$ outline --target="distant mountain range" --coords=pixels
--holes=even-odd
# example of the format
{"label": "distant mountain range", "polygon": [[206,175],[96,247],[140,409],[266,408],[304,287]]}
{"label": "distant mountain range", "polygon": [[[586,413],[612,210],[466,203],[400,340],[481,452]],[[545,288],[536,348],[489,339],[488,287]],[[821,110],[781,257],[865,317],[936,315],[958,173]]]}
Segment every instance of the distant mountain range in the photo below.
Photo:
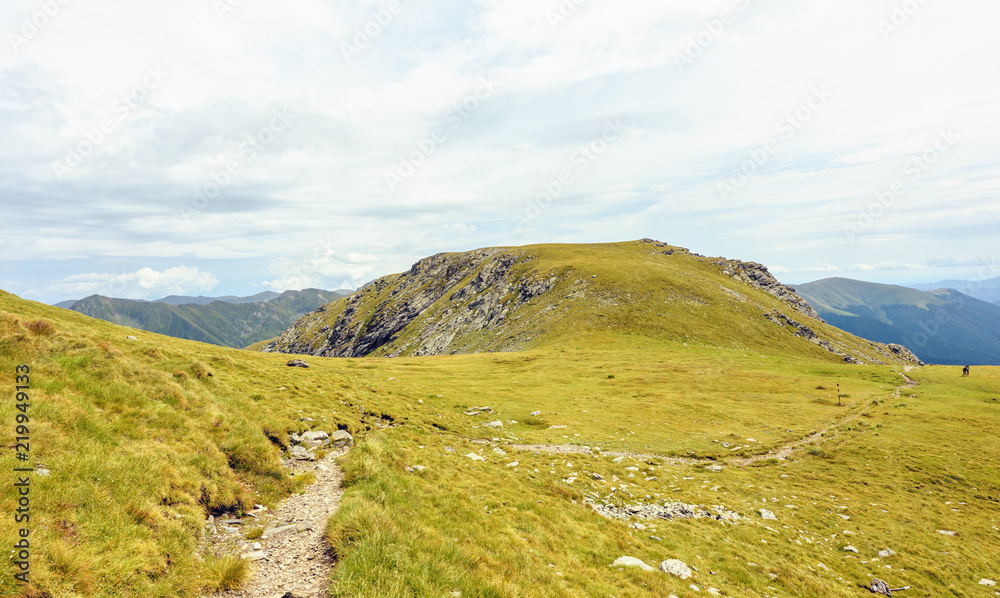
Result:
{"label": "distant mountain range", "polygon": [[911,284],[906,286],[920,290],[927,291],[932,291],[940,289],[952,289],[973,297],[980,300],[1000,305],[1000,277],[980,281],[974,280],[947,280],[931,283]]}
{"label": "distant mountain range", "polygon": [[158,301],[119,299],[95,295],[77,301],[60,303],[56,305],[93,317],[119,324],[170,336],[225,346],[241,348],[261,340],[272,338],[304,314],[352,293],[348,290],[332,291],[306,289],[299,291],[287,291],[283,293],[266,292],[250,297],[225,296],[219,298],[170,296]]}
{"label": "distant mountain range", "polygon": [[865,282],[842,278],[831,278],[795,286],[796,292],[810,303],[827,322],[853,334],[879,342],[905,345],[925,362],[949,365],[1000,365],[1000,306],[975,298],[952,289],[937,289],[929,292],[907,287]]}

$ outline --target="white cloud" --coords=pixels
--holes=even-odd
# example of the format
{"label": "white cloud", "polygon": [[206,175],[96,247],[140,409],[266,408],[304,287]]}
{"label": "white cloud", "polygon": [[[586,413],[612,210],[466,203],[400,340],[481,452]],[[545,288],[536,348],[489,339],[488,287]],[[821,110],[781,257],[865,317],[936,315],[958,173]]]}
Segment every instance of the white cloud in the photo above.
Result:
{"label": "white cloud", "polygon": [[801,270],[807,272],[840,272],[842,268],[828,263],[817,261],[817,266],[811,267],[802,268]]}
{"label": "white cloud", "polygon": [[202,272],[196,267],[179,266],[167,269],[161,272],[147,267],[128,273],[92,273],[69,276],[49,286],[44,292],[52,296],[59,296],[70,299],[78,299],[95,294],[113,297],[136,299],[156,299],[169,295],[203,294],[215,288],[219,282],[215,275],[208,272]]}

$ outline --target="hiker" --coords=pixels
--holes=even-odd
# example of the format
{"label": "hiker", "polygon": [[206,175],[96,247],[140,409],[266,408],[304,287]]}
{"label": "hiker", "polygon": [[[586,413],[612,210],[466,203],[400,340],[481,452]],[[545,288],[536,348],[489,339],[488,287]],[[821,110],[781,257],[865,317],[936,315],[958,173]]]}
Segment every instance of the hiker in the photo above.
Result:
{"label": "hiker", "polygon": [[970,375],[970,367],[971,366],[967,365],[963,367],[963,377],[966,377]]}

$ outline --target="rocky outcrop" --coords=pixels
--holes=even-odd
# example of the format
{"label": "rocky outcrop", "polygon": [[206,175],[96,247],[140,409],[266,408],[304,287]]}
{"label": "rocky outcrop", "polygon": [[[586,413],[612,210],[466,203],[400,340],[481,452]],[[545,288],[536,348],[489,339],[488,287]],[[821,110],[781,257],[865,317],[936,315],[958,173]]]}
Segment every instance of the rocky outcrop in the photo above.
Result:
{"label": "rocky outcrop", "polygon": [[[530,261],[531,257],[514,250],[487,249],[463,254],[439,254],[419,261],[406,273],[379,279],[350,297],[341,313],[319,330],[323,343],[316,346],[311,336],[302,336],[302,329],[310,326],[309,320],[323,317],[324,308],[308,316],[263,347],[263,351],[338,357],[356,357],[368,355],[394,343],[384,354],[391,357],[403,354],[432,355],[458,352],[456,339],[487,329],[497,329],[513,311],[550,290],[555,283],[555,277],[533,276],[516,270],[515,266]],[[402,338],[404,330],[421,319],[415,333]],[[433,319],[426,317],[428,309],[437,305]]]}
{"label": "rocky outcrop", "polygon": [[765,266],[758,263],[720,258],[716,263],[722,268],[725,274],[748,285],[762,290],[778,298],[803,315],[822,321],[821,317],[809,303],[795,293],[792,288],[779,282],[768,270]]}

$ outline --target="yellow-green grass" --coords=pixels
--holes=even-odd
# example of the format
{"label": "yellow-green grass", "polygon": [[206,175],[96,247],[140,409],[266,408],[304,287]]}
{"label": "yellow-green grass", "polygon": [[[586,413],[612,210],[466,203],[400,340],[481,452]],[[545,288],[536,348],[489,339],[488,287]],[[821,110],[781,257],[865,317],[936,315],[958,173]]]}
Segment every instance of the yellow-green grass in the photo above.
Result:
{"label": "yellow-green grass", "polygon": [[[976,584],[981,577],[996,579],[1000,496],[1000,371],[975,367],[971,378],[960,378],[958,368],[922,368],[909,374],[922,383],[895,396],[900,366],[851,366],[782,347],[767,351],[609,333],[567,336],[531,352],[395,359],[309,359],[310,369],[285,368],[288,356],[227,349],[134,331],[0,293],[0,385],[13,390],[15,365],[32,365],[32,463],[44,463],[52,475],[32,477],[33,594],[43,596],[196,596],[217,586],[220,577],[196,551],[206,513],[260,503],[271,505],[298,486],[277,463],[289,431],[346,426],[358,439],[344,463],[347,487],[341,508],[328,524],[328,536],[339,560],[329,587],[332,596],[441,596],[457,590],[464,596],[692,596],[687,584],[718,588],[730,596],[854,596],[873,576],[913,587],[908,596],[987,596],[993,592]],[[653,499],[726,506],[747,518],[735,525],[706,520],[644,522],[652,528],[643,532],[601,517],[584,504],[586,497],[625,505]],[[676,557],[699,569],[691,581],[608,566],[623,554],[654,564]],[[511,443],[573,444],[654,455],[650,460],[515,450]],[[821,430],[827,433],[783,462],[762,461],[744,468],[731,465],[736,457],[763,453]],[[14,401],[0,402],[0,440],[13,446]],[[0,566],[0,597],[23,592],[6,563]],[[12,547],[17,526],[9,516],[0,520],[0,543]],[[14,512],[13,485],[4,483],[0,512]],[[467,417],[466,408],[487,405],[495,413]],[[9,449],[0,458],[3,472],[17,466]],[[884,547],[899,553],[878,563],[871,559]],[[761,520],[758,508],[774,510],[778,521]],[[712,461],[726,466],[717,474],[703,468]],[[674,456],[697,458],[694,463],[675,465]],[[492,420],[504,421],[502,431],[482,426]],[[410,465],[426,465],[424,472],[405,473]],[[471,452],[483,455],[484,463],[464,457]],[[837,383],[845,396],[837,406]]]}

